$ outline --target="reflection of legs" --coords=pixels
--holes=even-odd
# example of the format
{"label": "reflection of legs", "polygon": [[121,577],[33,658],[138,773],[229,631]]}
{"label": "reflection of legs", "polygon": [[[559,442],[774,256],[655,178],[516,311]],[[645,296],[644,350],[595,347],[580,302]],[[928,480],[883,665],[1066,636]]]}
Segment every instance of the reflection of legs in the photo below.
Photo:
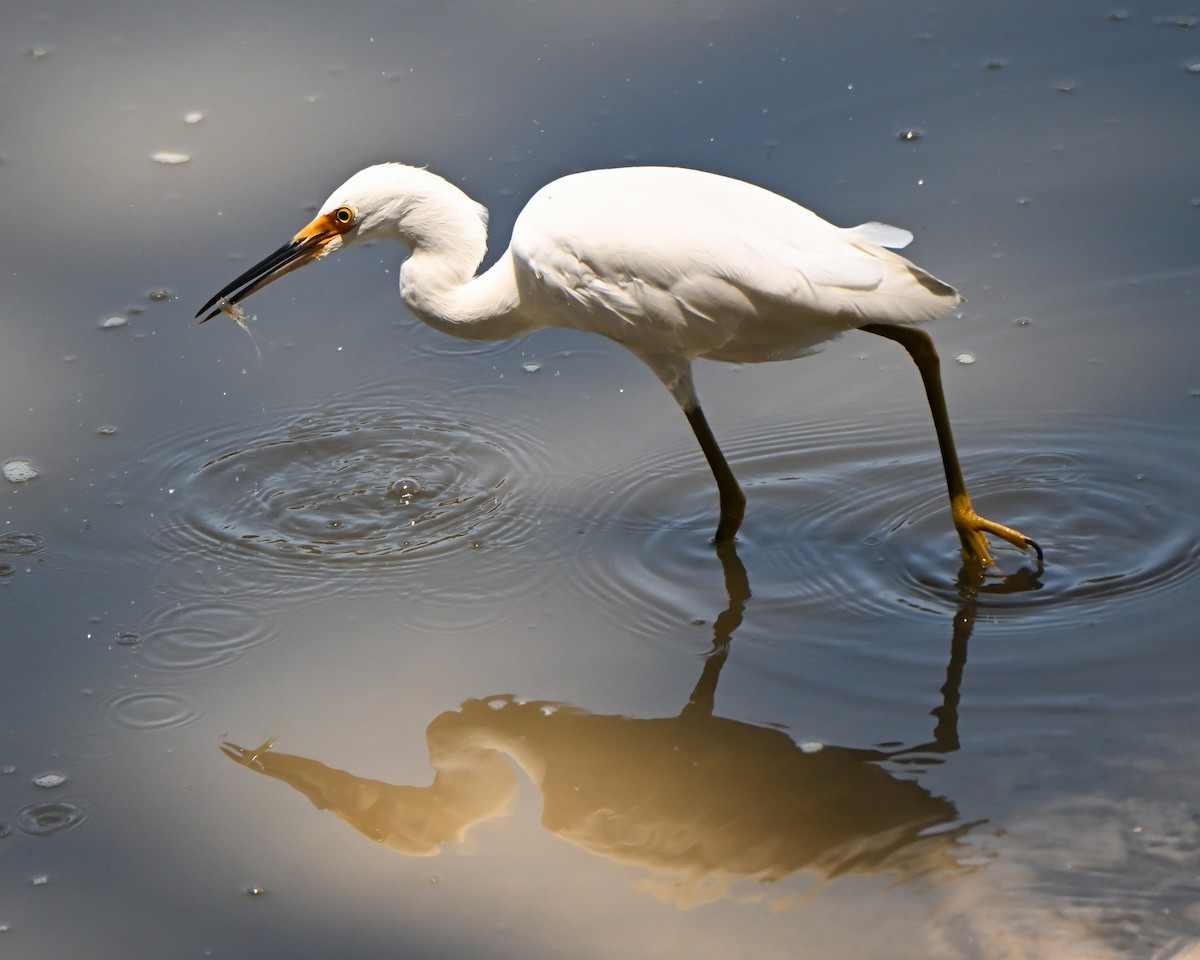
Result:
{"label": "reflection of legs", "polygon": [[716,441],[699,404],[694,402],[683,407],[686,416],[709,463],[718,486],[720,503],[720,518],[714,539],[718,549],[731,544],[744,516],[745,506],[745,496]]}
{"label": "reflection of legs", "polygon": [[953,520],[967,559],[984,566],[992,562],[984,534],[989,533],[1005,540],[1022,549],[1033,547],[1041,563],[1043,552],[1037,543],[1014,529],[981,517],[974,511],[964,483],[948,417],[940,374],[938,354],[929,335],[917,328],[880,324],[868,324],[859,329],[898,342],[907,350],[917,366],[925,388],[938,440],[947,482]]}
{"label": "reflection of legs", "polygon": [[721,669],[727,657],[733,633],[742,622],[745,606],[751,595],[747,573],[731,542],[716,550],[722,565],[728,606],[716,617],[713,627],[713,648],[707,656],[701,676],[694,688],[684,712],[704,716],[711,716],[713,711],[715,691]]}

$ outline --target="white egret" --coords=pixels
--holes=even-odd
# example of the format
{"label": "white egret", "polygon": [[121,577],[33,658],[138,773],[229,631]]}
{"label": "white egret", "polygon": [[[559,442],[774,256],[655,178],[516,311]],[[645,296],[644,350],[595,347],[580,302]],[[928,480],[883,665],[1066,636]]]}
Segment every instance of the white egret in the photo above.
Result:
{"label": "white egret", "polygon": [[720,517],[715,536],[718,549],[732,542],[744,516],[745,498],[707,423],[694,388],[691,363],[696,358],[742,363],[796,358],[849,330],[858,329],[899,342],[912,356],[923,379],[943,459],[953,520],[968,559],[984,566],[991,561],[984,533],[1042,554],[1040,547],[1023,533],[976,515],[965,487],[944,402],[937,355],[930,336],[912,325],[942,316],[963,301],[956,290],[889,249],[907,246],[910,232],[877,222],[841,229],[782,196],[738,180],[686,169],[634,167],[583,172],[560,178],[537,191],[518,217],[508,250],[487,271],[475,275],[486,251],[487,210],[447,181],[427,170],[390,162],[361,170],[333,193],[314,218],[292,240],[227,285],[196,314],[206,320],[296,268],[358,241],[379,238],[400,240],[411,252],[400,269],[400,291],[407,308],[430,326],[457,337],[486,340],[507,338],[553,326],[600,334],[625,346],[649,366],[680,404],[711,467],[719,489]]}

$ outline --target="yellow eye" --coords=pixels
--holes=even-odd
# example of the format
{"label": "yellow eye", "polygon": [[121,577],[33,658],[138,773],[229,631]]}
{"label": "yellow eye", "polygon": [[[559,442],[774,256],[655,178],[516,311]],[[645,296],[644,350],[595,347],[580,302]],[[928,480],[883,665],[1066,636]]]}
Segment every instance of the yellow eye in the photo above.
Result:
{"label": "yellow eye", "polygon": [[334,216],[338,223],[344,225],[348,225],[352,223],[354,219],[354,213],[349,207],[341,207],[335,211]]}

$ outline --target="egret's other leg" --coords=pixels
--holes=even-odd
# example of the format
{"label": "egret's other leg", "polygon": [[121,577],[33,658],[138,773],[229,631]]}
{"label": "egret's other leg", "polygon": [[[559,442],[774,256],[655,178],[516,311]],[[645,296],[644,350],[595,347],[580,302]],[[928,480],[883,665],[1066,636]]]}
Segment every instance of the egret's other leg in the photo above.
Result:
{"label": "egret's other leg", "polygon": [[947,482],[953,520],[967,558],[982,565],[992,563],[984,535],[989,532],[1023,549],[1034,548],[1040,564],[1043,558],[1042,548],[1033,540],[1011,528],[980,517],[973,508],[965,486],[953,438],[943,392],[938,355],[930,336],[918,328],[881,324],[868,324],[859,329],[898,342],[907,350],[917,366],[925,388],[938,440]]}
{"label": "egret's other leg", "polygon": [[731,543],[743,519],[745,510],[745,497],[714,436],[698,403],[693,402],[684,405],[683,410],[710,465],[719,490],[720,518],[714,539],[718,548]]}

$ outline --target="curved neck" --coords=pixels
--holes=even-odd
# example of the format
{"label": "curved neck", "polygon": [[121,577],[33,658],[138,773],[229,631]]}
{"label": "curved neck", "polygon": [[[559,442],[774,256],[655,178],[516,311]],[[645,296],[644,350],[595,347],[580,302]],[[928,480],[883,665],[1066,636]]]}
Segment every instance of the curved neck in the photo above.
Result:
{"label": "curved neck", "polygon": [[469,339],[504,339],[544,326],[530,316],[531,311],[523,307],[514,261],[508,249],[490,269],[478,276],[474,274],[486,251],[486,211],[450,183],[427,174],[431,182],[400,221],[400,239],[411,249],[411,255],[400,269],[400,292],[408,308],[428,325],[453,336]]}
{"label": "curved neck", "polygon": [[513,337],[542,327],[523,306],[511,252],[507,250],[495,264],[479,276],[472,276],[478,260],[455,260],[444,251],[416,246],[400,272],[400,293],[409,309],[424,322],[440,331],[463,339],[490,340]]}

